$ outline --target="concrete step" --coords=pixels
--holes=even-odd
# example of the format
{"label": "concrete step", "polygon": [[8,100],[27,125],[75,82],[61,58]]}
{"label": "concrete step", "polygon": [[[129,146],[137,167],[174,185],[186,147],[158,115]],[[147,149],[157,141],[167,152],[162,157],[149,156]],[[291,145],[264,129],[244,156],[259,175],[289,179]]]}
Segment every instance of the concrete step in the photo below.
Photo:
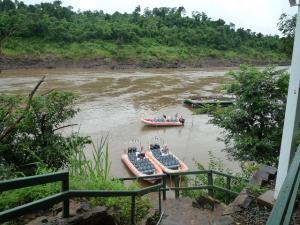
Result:
{"label": "concrete step", "polygon": [[214,208],[214,210],[199,208],[193,207],[193,200],[190,198],[180,198],[178,199],[168,199],[163,202],[163,206],[164,214],[163,218],[160,224],[163,225],[213,225],[211,224],[218,225],[228,225],[233,224],[233,219],[229,216],[222,216],[224,208],[222,204],[217,204]]}

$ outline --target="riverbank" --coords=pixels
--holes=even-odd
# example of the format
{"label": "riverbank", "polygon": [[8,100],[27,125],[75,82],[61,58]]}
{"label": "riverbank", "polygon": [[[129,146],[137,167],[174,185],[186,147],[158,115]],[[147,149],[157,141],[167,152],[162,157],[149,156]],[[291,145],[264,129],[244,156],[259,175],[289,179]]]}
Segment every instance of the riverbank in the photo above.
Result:
{"label": "riverbank", "polygon": [[46,56],[42,57],[30,56],[18,56],[14,57],[8,56],[0,56],[0,70],[19,69],[42,69],[65,68],[93,68],[116,69],[125,69],[148,68],[200,68],[223,67],[236,67],[244,63],[259,66],[265,66],[271,64],[275,64],[281,66],[285,66],[290,64],[290,61],[286,59],[280,60],[253,59],[231,58],[233,59],[207,57],[194,60],[190,62],[186,62],[179,60],[171,60],[163,61],[158,59],[148,60],[140,60],[132,59],[118,60],[110,58],[96,57],[68,58],[56,56]]}

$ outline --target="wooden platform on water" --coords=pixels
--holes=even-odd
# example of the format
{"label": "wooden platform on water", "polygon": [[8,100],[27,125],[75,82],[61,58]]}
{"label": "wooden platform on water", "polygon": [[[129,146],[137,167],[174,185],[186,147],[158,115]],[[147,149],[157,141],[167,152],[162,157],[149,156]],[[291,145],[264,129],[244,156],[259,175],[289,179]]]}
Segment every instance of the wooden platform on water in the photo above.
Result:
{"label": "wooden platform on water", "polygon": [[214,105],[227,106],[231,105],[236,101],[233,99],[224,100],[214,99],[207,99],[201,100],[185,99],[184,102],[184,104],[188,105],[194,108],[205,107],[205,106]]}

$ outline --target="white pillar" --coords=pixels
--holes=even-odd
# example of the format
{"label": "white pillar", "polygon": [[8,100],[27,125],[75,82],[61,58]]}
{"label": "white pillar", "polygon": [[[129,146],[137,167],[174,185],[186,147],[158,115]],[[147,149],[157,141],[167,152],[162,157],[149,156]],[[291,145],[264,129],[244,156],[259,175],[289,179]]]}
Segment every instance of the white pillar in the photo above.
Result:
{"label": "white pillar", "polygon": [[299,99],[300,71],[300,6],[298,6],[297,24],[295,30],[295,35],[293,51],[291,69],[288,92],[287,102],[284,123],[281,145],[279,161],[277,177],[276,179],[275,194],[274,198],[276,199],[282,186],[295,152],[296,148],[296,138],[298,133],[299,127],[299,117],[300,103]]}

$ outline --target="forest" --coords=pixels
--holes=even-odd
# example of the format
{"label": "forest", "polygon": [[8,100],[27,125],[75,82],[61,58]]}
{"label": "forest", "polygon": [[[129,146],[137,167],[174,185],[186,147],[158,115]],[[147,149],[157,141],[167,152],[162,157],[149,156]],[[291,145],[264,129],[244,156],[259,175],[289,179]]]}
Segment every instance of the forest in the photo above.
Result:
{"label": "forest", "polygon": [[187,16],[184,7],[172,8],[163,7],[150,9],[146,8],[142,11],[138,5],[132,13],[123,13],[116,12],[111,15],[101,11],[76,11],[70,6],[65,8],[60,1],[31,5],[27,5],[22,1],[0,0],[0,53],[6,57],[47,57],[51,56],[65,58],[94,58],[98,57],[119,60],[137,60],[145,63],[154,61],[171,62],[182,62],[193,63],[200,59],[207,58],[238,59],[242,62],[261,61],[268,63],[288,62],[292,51],[284,45],[284,41],[279,36],[265,35],[251,31],[250,29],[238,28],[232,23],[226,23],[223,19],[213,20],[203,12],[194,11],[191,16]]}

